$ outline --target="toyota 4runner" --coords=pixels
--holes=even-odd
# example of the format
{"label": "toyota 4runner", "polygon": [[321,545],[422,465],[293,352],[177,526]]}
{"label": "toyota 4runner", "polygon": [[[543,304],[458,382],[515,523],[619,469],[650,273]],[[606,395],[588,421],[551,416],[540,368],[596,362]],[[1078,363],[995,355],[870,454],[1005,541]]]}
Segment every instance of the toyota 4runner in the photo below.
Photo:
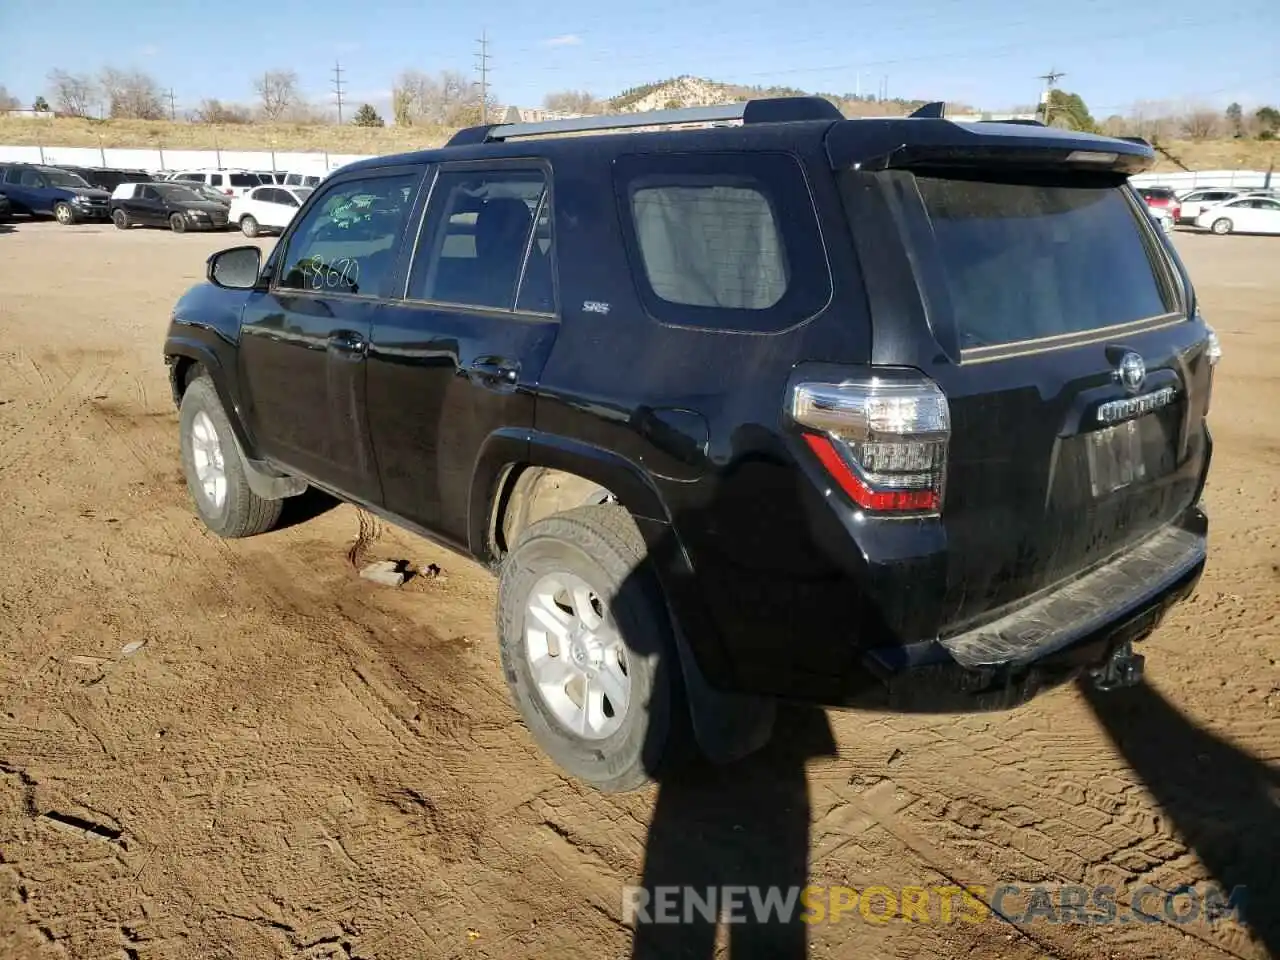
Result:
{"label": "toyota 4runner", "polygon": [[1182,263],[1126,179],[1153,162],[1149,145],[1020,123],[951,123],[934,104],[909,118],[845,120],[826,100],[799,98],[650,114],[463,129],[442,149],[358,162],[332,174],[308,200],[263,262],[258,246],[229,248],[208,259],[207,278],[177,302],[164,350],[180,415],[181,457],[196,511],[213,532],[234,538],[270,530],[285,499],[312,485],[476,558],[497,572],[499,652],[513,699],[534,737],[563,768],[605,790],[629,789],[652,777],[685,729],[714,760],[740,755],[765,741],[777,699],[921,710],[1012,705],[1046,684],[1090,670],[1102,686],[1135,681],[1142,666],[1132,647],[1196,584],[1205,563],[1207,520],[1199,504],[1212,452],[1206,421],[1218,348]]}

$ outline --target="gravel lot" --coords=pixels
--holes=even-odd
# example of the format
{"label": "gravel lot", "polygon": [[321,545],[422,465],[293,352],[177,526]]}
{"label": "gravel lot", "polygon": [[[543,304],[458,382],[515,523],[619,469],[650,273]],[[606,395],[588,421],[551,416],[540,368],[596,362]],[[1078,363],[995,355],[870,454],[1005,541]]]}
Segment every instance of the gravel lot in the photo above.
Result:
{"label": "gravel lot", "polygon": [[[187,501],[161,347],[170,307],[212,251],[241,238],[20,222],[0,226],[0,951],[5,958],[625,957],[634,933],[622,920],[622,890],[644,867],[680,883],[804,883],[867,886],[1064,883],[1173,887],[1204,881],[1248,887],[1251,926],[1168,921],[1105,925],[987,920],[872,923],[858,913],[803,928],[810,957],[1262,957],[1280,954],[1280,370],[1280,238],[1176,236],[1225,348],[1211,414],[1217,456],[1207,498],[1213,521],[1210,565],[1197,593],[1145,645],[1149,684],[1107,698],[1065,687],[1012,712],[974,717],[788,714],[771,749],[749,761],[638,794],[606,798],[563,778],[542,758],[508,702],[496,661],[490,576],[470,563],[342,505],[290,504],[295,524],[257,539],[224,543],[204,532]],[[360,580],[347,557],[358,541],[369,558],[439,563],[443,575],[393,590]],[[731,956],[799,957],[789,932],[744,929]],[[724,956],[726,938],[680,931],[646,956]]]}

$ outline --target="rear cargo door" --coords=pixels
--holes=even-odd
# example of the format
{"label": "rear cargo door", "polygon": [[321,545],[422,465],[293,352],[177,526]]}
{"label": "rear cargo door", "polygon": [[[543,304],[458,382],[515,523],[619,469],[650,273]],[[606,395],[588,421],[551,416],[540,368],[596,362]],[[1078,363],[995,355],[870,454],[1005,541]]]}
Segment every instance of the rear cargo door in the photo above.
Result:
{"label": "rear cargo door", "polygon": [[1208,445],[1201,427],[1210,379],[1203,323],[1190,318],[1186,280],[1122,176],[1079,171],[936,167],[851,175],[869,179],[903,243],[925,319],[919,329],[873,305],[877,358],[919,367],[942,387],[950,404],[951,426],[942,517],[949,549],[946,622],[953,631],[1109,558],[1175,518],[1196,499]]}

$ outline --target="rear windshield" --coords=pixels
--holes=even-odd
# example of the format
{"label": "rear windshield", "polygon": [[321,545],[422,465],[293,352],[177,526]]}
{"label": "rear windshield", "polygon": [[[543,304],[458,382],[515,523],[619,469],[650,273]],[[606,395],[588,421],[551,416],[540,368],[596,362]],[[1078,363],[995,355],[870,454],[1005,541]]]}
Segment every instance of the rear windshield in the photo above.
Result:
{"label": "rear windshield", "polygon": [[930,221],[962,348],[995,345],[1092,330],[1163,315],[1174,309],[1154,269],[1154,252],[1125,193],[1118,187],[1010,183],[918,176],[917,185]]}

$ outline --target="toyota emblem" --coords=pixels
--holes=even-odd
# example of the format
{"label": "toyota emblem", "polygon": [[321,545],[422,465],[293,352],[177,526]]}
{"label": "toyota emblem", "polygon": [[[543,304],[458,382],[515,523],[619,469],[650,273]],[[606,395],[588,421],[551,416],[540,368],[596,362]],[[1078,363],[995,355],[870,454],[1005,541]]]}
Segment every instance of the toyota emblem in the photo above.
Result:
{"label": "toyota emblem", "polygon": [[1133,352],[1126,352],[1122,358],[1116,372],[1116,376],[1120,383],[1131,393],[1135,393],[1141,389],[1145,381],[1146,375],[1145,363],[1139,355]]}

